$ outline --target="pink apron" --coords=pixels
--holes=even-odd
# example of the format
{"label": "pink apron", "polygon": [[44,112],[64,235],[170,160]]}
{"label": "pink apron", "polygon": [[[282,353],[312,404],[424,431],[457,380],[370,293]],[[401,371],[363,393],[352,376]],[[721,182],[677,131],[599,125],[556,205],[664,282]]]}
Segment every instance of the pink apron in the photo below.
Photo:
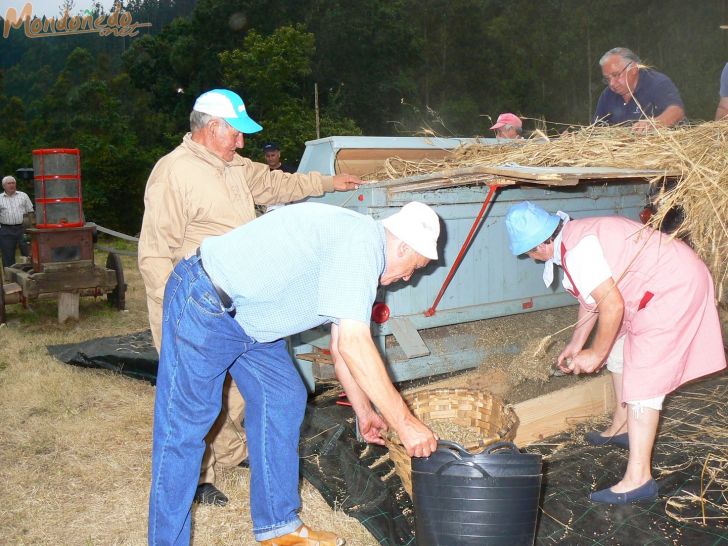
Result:
{"label": "pink apron", "polygon": [[[598,240],[624,301],[624,315],[618,336],[625,335],[623,385],[623,401],[643,400],[670,393],[685,382],[724,369],[726,362],[711,276],[706,266],[688,245],[628,219],[619,217],[598,217],[571,221],[564,226],[562,234],[562,264],[565,274],[569,277],[569,251],[585,236],[594,235]],[[594,309],[594,304],[589,305],[575,287],[572,293],[586,309]]]}

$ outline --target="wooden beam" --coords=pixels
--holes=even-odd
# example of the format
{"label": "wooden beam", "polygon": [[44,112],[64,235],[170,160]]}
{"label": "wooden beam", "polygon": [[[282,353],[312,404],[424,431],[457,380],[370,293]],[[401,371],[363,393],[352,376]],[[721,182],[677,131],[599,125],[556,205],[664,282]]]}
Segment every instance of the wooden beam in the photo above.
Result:
{"label": "wooden beam", "polygon": [[393,317],[389,319],[389,324],[395,337],[408,359],[430,355],[430,351],[417,330],[408,318],[406,316],[402,317]]}
{"label": "wooden beam", "polygon": [[79,300],[80,298],[79,293],[65,292],[60,292],[58,295],[58,320],[59,324],[63,324],[66,320],[71,319],[78,321],[79,319]]}
{"label": "wooden beam", "polygon": [[492,185],[505,186],[518,184],[521,181],[496,177],[493,175],[469,175],[457,178],[439,178],[422,182],[416,182],[404,185],[400,185],[391,187],[387,190],[389,195],[406,192],[424,191],[454,187],[474,185]]}
{"label": "wooden beam", "polygon": [[333,359],[330,354],[319,351],[315,351],[310,353],[299,353],[294,355],[295,358],[299,360],[308,361],[312,363],[312,373],[315,380],[328,380],[336,378],[334,367]]}
{"label": "wooden beam", "polygon": [[561,432],[576,424],[611,411],[615,407],[616,401],[612,385],[611,373],[606,372],[595,378],[584,380],[575,386],[563,389],[516,404],[514,408],[520,422],[515,441],[517,445],[522,446]]}
{"label": "wooden beam", "polygon": [[531,184],[543,186],[574,186],[581,182],[603,180],[604,182],[640,179],[649,180],[660,178],[678,176],[679,172],[641,169],[630,169],[606,167],[534,167],[515,165],[474,165],[474,166],[449,169],[390,180],[378,181],[373,187],[384,188],[391,194],[406,191],[436,189],[461,185],[471,185],[480,183],[504,185],[509,184]]}

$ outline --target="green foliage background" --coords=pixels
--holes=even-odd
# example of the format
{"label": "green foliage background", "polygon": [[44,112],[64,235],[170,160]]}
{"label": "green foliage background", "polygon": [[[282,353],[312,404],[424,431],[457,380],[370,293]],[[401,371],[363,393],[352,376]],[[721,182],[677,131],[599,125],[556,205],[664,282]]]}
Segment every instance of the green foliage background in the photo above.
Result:
{"label": "green foliage background", "polygon": [[[274,140],[280,143],[285,161],[297,163],[306,141],[315,138],[314,85],[318,86],[322,137],[336,134],[409,135],[430,131],[441,135],[483,136],[498,113],[509,110],[527,118],[526,129],[543,128],[559,132],[565,124],[587,124],[603,87],[597,59],[615,45],[633,48],[648,64],[669,75],[680,89],[691,120],[712,119],[717,104],[719,75],[728,58],[728,33],[718,27],[728,22],[728,0],[539,0],[268,0],[130,0],[123,6],[137,22],[152,22],[152,28],[133,39],[92,35],[29,39],[17,28],[0,45],[0,175],[32,165],[31,152],[35,148],[74,147],[81,149],[85,217],[115,229],[136,234],[141,223],[145,180],[156,160],[176,146],[188,128],[189,111],[197,95],[214,87],[230,87],[242,95],[252,116],[265,130],[247,138],[243,154],[260,161],[263,141]],[[31,183],[21,183],[21,188],[32,193]]]}

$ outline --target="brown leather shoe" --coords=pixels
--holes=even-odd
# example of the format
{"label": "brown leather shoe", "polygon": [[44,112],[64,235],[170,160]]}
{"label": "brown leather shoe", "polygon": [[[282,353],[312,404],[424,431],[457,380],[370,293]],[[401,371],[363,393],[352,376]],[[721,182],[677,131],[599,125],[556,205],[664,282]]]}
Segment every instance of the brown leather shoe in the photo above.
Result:
{"label": "brown leather shoe", "polygon": [[321,531],[315,531],[309,528],[304,524],[295,531],[291,533],[271,539],[260,542],[261,545],[270,546],[343,546],[346,542],[344,539],[337,537],[332,533]]}

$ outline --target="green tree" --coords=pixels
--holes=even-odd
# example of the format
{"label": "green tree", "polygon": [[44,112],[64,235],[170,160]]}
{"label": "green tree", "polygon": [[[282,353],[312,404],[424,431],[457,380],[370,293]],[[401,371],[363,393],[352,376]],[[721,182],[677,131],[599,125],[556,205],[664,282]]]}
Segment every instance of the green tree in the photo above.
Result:
{"label": "green tree", "polygon": [[30,166],[31,155],[28,140],[28,134],[24,114],[24,106],[22,100],[17,97],[8,97],[0,94],[0,117],[3,121],[0,136],[0,178],[9,175],[14,175],[16,169]]}
{"label": "green tree", "polygon": [[[307,96],[306,78],[311,74],[311,61],[315,51],[314,35],[304,31],[302,26],[293,27],[287,26],[276,29],[269,37],[252,30],[248,32],[242,48],[220,53],[220,60],[223,67],[223,81],[226,86],[237,91],[242,95],[251,114],[265,128],[262,132],[251,136],[249,141],[253,157],[261,158],[260,148],[265,140],[274,140],[278,142],[285,157],[298,157],[302,153],[305,141],[315,138],[315,111],[313,105],[313,96]],[[328,112],[325,108],[321,113],[321,137],[336,134],[360,134],[353,120],[339,116],[337,111]]]}
{"label": "green tree", "polygon": [[116,229],[136,232],[141,222],[143,201],[142,196],[147,173],[156,156],[158,149],[147,150],[141,147],[136,136],[132,119],[125,111],[123,101],[113,92],[124,93],[124,83],[110,77],[106,67],[93,58],[88,50],[77,48],[71,53],[48,94],[40,101],[38,107],[43,116],[34,120],[31,143],[33,148],[78,148],[81,153],[81,170],[85,218]]}
{"label": "green tree", "polygon": [[402,113],[402,100],[407,101],[417,93],[416,73],[423,68],[416,38],[417,27],[414,23],[422,6],[410,0],[362,0],[355,2],[336,0],[311,0],[305,21],[307,28],[315,35],[317,52],[312,64],[313,78],[323,91],[324,100],[337,95],[342,114],[356,121],[365,133],[374,135],[391,134]]}

